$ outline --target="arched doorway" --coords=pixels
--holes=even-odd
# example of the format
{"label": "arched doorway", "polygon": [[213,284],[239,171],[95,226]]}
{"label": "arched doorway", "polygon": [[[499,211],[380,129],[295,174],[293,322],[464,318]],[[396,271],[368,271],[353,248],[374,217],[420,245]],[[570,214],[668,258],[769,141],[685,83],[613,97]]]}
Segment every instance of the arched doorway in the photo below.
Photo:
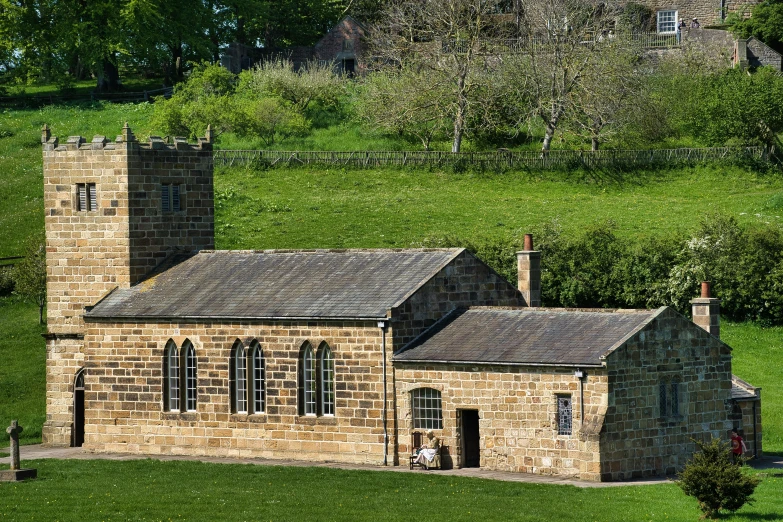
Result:
{"label": "arched doorway", "polygon": [[74,382],[74,403],[73,434],[73,447],[81,447],[84,442],[84,421],[85,405],[84,392],[85,388],[84,383],[85,371],[81,368],[77,373]]}

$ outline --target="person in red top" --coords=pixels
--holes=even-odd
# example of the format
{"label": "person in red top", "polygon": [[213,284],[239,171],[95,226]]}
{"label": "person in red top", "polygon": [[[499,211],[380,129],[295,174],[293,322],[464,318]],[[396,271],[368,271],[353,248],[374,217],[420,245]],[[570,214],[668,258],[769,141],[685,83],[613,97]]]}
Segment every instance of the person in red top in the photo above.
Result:
{"label": "person in red top", "polygon": [[747,450],[746,446],[743,439],[736,430],[732,430],[730,440],[731,438],[731,449],[733,462],[736,464],[738,463],[742,464],[742,458]]}

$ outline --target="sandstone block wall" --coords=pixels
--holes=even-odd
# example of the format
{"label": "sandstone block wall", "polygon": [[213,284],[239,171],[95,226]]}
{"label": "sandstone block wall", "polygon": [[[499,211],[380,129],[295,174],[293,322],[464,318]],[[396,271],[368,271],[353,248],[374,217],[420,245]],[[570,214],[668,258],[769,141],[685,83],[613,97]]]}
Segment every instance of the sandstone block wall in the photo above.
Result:
{"label": "sandstone block wall", "polygon": [[[605,428],[601,435],[601,480],[622,480],[642,476],[672,474],[680,469],[696,448],[691,439],[708,440],[712,437],[726,439],[730,425],[729,421],[731,386],[731,355],[728,347],[669,308],[643,330],[607,357],[609,385],[609,402],[605,419]],[[661,414],[660,383],[667,383],[667,402],[672,400],[671,383],[674,379],[679,382],[679,414]]]}
{"label": "sandstone block wall", "polygon": [[[582,382],[575,376],[572,368],[539,368],[448,365],[426,365],[396,362],[395,373],[398,419],[399,455],[410,455],[413,428],[411,402],[411,392],[423,386],[441,391],[443,418],[443,429],[434,431],[449,448],[449,455],[455,467],[464,465],[461,427],[459,422],[460,410],[477,410],[479,415],[480,449],[480,467],[494,470],[568,476],[597,481],[600,477],[598,432],[601,426],[602,414],[606,406],[607,378],[601,369],[593,369]],[[557,395],[570,395],[572,399],[573,426],[571,435],[558,435],[557,416]]]}
{"label": "sandstone block wall", "polygon": [[475,257],[464,251],[400,306],[391,310],[392,328],[391,334],[395,350],[403,347],[426,329],[449,312],[459,307],[480,306],[525,306],[524,300],[516,288]]}
{"label": "sandstone block wall", "polygon": [[[286,322],[219,324],[135,324],[91,323],[85,338],[86,398],[85,446],[92,450],[155,454],[180,454],[291,459],[314,461],[335,460],[343,462],[381,464],[383,460],[383,380],[381,358],[382,331],[374,322],[321,322],[304,323]],[[297,375],[301,347],[308,340],[316,350],[322,341],[327,342],[335,359],[336,412],[334,416],[299,416],[297,397]],[[231,413],[229,386],[229,356],[236,339],[243,341],[246,347],[255,339],[260,343],[266,358],[267,409],[265,413],[253,415]],[[198,361],[198,383],[197,412],[165,412],[163,406],[163,350],[170,338],[180,347],[186,338],[193,343]],[[393,394],[389,387],[387,414],[391,433]]]}
{"label": "sandstone block wall", "polygon": [[47,353],[46,362],[46,399],[47,403],[46,418],[43,428],[43,444],[51,446],[70,446],[72,442],[72,429],[74,413],[74,382],[76,374],[84,364],[83,340],[75,336],[56,338],[51,336],[47,339],[46,346]]}
{"label": "sandstone block wall", "polygon": [[759,2],[755,0],[727,0],[724,4],[724,18],[721,17],[721,2],[710,2],[703,0],[649,0],[642,3],[652,9],[654,14],[653,25],[656,22],[655,13],[660,10],[676,10],[678,13],[678,17],[684,19],[689,26],[691,21],[694,17],[698,19],[702,28],[712,25],[720,25],[728,14],[745,10],[749,13],[752,6]]}

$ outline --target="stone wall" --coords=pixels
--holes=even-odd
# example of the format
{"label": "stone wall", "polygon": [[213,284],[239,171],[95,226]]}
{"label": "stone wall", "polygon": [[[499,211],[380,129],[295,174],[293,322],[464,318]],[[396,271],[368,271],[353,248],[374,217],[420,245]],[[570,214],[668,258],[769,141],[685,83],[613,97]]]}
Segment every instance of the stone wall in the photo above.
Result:
{"label": "stone wall", "polygon": [[[92,451],[249,457],[382,464],[384,449],[382,350],[382,332],[375,322],[312,322],[302,323],[278,321],[254,324],[176,324],[164,323],[136,324],[92,323],[85,338],[86,398],[85,446]],[[316,350],[322,341],[328,343],[335,360],[336,412],[334,416],[300,416],[298,407],[297,375],[301,347],[308,341]],[[229,386],[229,356],[237,338],[247,347],[253,339],[259,342],[266,359],[267,408],[265,413],[252,415],[231,413]],[[163,365],[164,349],[169,338],[181,346],[186,339],[193,343],[198,363],[198,411],[185,413],[165,412],[163,406]],[[393,414],[387,409],[390,429]],[[389,409],[392,404],[392,393],[389,387]],[[391,367],[387,379],[391,383]]]}
{"label": "stone wall", "polygon": [[662,10],[676,10],[678,18],[684,19],[689,26],[692,18],[697,18],[702,28],[723,23],[725,16],[731,13],[740,12],[744,9],[748,11],[758,2],[755,0],[726,0],[724,3],[724,17],[721,16],[721,1],[691,0],[649,0],[641,2],[653,10],[653,24],[655,24],[657,17],[656,12]]}
{"label": "stone wall", "polygon": [[392,328],[391,334],[395,349],[400,349],[449,312],[459,307],[480,306],[525,306],[524,300],[518,290],[476,257],[465,251],[443,269],[398,307],[391,310]]}
{"label": "stone wall", "polygon": [[[127,287],[145,276],[168,255],[175,252],[214,248],[211,142],[203,139],[196,145],[190,145],[182,139],[170,145],[158,138],[144,144],[138,143],[127,125],[113,143],[98,135],[89,144],[80,136],[69,137],[64,145],[45,128],[43,138],[44,201],[47,261],[47,422],[44,427],[44,442],[54,445],[71,444],[70,425],[73,413],[72,384],[83,358],[81,338],[84,333],[83,314],[86,306],[93,305],[115,287]],[[161,203],[161,183],[180,184],[184,205],[182,212],[163,213]],[[78,186],[82,184],[95,186],[96,206],[80,209]]]}
{"label": "stone wall", "polygon": [[[676,473],[696,449],[691,439],[708,441],[712,437],[726,439],[730,424],[729,420],[731,389],[731,353],[727,346],[671,309],[666,309],[639,333],[606,357],[609,382],[609,402],[605,419],[605,428],[601,435],[601,480],[622,480],[631,478]],[[672,382],[678,382],[677,413],[672,410]],[[661,383],[665,383],[667,408],[661,406]]]}
{"label": "stone wall", "polygon": [[783,59],[780,54],[755,37],[751,37],[747,41],[746,47],[748,64],[753,67],[769,66],[780,72],[783,67]]}
{"label": "stone wall", "polygon": [[366,70],[366,65],[361,61],[363,41],[365,34],[363,27],[350,17],[346,17],[330,30],[314,47],[315,57],[320,60],[336,62],[341,71],[343,66],[342,61],[347,60],[354,60],[354,72],[361,72]]}
{"label": "stone wall", "polygon": [[[443,418],[443,429],[434,431],[449,448],[449,459],[456,468],[464,465],[462,437],[459,419],[461,410],[477,410],[479,415],[480,451],[480,468],[493,470],[567,476],[596,481],[600,478],[598,433],[601,427],[602,414],[606,406],[607,378],[602,369],[594,369],[582,380],[574,376],[574,368],[501,366],[429,365],[395,362],[396,399],[398,411],[399,456],[409,455],[412,449],[410,443],[413,430],[411,403],[411,390],[422,387],[434,388],[441,391]],[[573,425],[571,435],[557,435],[557,395],[570,395],[572,399]]]}

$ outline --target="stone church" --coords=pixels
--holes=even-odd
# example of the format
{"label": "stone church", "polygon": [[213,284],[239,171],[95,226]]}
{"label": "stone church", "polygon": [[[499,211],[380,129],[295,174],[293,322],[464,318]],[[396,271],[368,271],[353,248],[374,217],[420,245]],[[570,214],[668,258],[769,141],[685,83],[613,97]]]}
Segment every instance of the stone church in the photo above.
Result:
{"label": "stone church", "polygon": [[693,439],[726,438],[730,427],[743,429],[751,453],[760,454],[760,390],[731,375],[731,349],[719,339],[719,302],[706,290],[692,303],[695,323],[666,307],[655,310],[581,310],[540,308],[540,257],[529,236],[518,255],[519,283],[516,288],[465,249],[216,251],[214,247],[213,163],[211,131],[194,145],[176,137],[171,143],[155,137],[141,144],[126,125],[117,139],[69,137],[64,144],[43,129],[44,180],[48,303],[46,445],[82,446],[88,451],[290,459],[407,466],[414,432],[433,430],[444,442],[443,465],[577,477],[584,480],[605,481],[674,473],[694,451]]}

